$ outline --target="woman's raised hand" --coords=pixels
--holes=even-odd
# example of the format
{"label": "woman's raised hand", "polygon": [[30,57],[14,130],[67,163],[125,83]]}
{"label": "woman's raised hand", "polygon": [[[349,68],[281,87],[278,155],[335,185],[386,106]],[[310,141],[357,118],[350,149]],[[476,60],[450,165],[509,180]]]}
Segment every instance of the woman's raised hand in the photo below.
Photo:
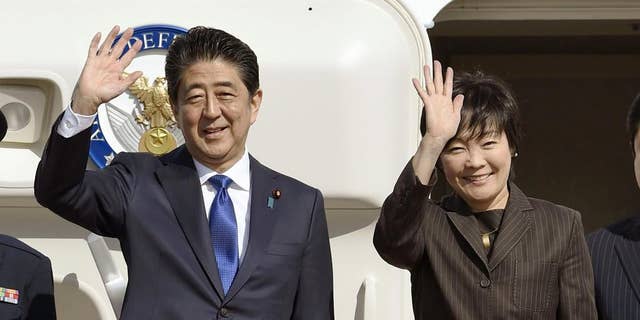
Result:
{"label": "woman's raised hand", "polygon": [[443,81],[442,68],[440,62],[436,60],[434,63],[434,72],[432,77],[428,66],[424,65],[424,74],[426,81],[426,85],[424,89],[416,78],[411,80],[424,105],[426,131],[418,148],[412,160],[412,164],[415,174],[423,184],[428,184],[437,161],[447,142],[454,137],[458,129],[464,97],[459,95],[452,99],[453,83],[453,68],[447,68],[445,77]]}
{"label": "woman's raised hand", "polygon": [[456,134],[460,120],[460,113],[463,103],[464,96],[458,95],[452,99],[453,83],[453,69],[448,67],[443,81],[442,68],[440,62],[435,59],[433,76],[432,78],[428,64],[424,66],[424,76],[426,80],[426,85],[424,89],[416,78],[411,80],[424,105],[426,115],[425,119],[426,131],[424,139],[432,139],[433,142],[440,143],[444,148],[444,144]]}

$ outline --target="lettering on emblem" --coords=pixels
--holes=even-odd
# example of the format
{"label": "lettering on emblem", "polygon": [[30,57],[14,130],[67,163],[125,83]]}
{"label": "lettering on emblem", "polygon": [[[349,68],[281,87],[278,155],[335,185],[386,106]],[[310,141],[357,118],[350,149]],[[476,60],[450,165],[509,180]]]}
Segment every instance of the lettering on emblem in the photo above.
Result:
{"label": "lettering on emblem", "polygon": [[136,40],[140,40],[143,46],[142,46],[141,50],[156,49],[166,49],[173,41],[176,36],[176,33],[162,32],[147,32],[139,35],[135,35],[131,38],[127,44],[127,47],[129,50]]}
{"label": "lettering on emblem", "polygon": [[[92,133],[90,139],[92,141],[105,141],[104,137],[101,132],[101,131],[99,127],[93,132]],[[97,122],[94,122],[94,125],[97,125]]]}

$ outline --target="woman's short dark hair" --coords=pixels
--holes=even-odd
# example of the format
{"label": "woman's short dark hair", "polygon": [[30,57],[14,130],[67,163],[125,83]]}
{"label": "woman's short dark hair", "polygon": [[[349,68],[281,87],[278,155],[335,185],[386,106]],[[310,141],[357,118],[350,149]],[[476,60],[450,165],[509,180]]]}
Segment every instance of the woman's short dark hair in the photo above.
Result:
{"label": "woman's short dark hair", "polygon": [[635,148],[634,150],[635,138],[640,128],[640,94],[638,94],[633,101],[629,110],[627,118],[627,128],[630,135],[630,140],[632,149],[635,156]]}
{"label": "woman's short dark hair", "polygon": [[[464,95],[464,101],[461,113],[461,119],[456,136],[463,134],[468,134],[467,138],[477,138],[495,132],[505,132],[510,147],[514,152],[518,151],[522,133],[521,128],[518,104],[510,88],[501,80],[494,76],[487,75],[480,71],[476,71],[472,73],[461,73],[454,78],[453,91],[453,97],[460,94]],[[421,133],[425,135],[424,109],[421,124]]]}
{"label": "woman's short dark hair", "polygon": [[165,74],[167,81],[168,91],[171,102],[176,105],[178,88],[184,71],[192,64],[203,61],[212,61],[219,58],[235,66],[241,79],[248,90],[250,98],[256,93],[259,87],[259,70],[256,55],[248,45],[227,32],[217,29],[199,26],[190,29],[186,34],[177,36],[168,49],[165,66]]}

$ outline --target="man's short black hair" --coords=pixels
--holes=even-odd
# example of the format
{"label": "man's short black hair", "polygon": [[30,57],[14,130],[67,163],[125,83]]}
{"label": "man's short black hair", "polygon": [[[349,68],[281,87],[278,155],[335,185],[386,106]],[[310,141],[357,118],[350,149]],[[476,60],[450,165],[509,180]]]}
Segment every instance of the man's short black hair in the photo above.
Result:
{"label": "man's short black hair", "polygon": [[177,36],[168,49],[165,66],[165,74],[167,81],[169,97],[173,105],[176,106],[178,89],[184,71],[194,63],[211,61],[221,59],[235,66],[241,79],[248,90],[249,97],[253,97],[259,88],[259,71],[256,55],[248,45],[227,32],[217,29],[200,26],[190,29],[186,34]]}

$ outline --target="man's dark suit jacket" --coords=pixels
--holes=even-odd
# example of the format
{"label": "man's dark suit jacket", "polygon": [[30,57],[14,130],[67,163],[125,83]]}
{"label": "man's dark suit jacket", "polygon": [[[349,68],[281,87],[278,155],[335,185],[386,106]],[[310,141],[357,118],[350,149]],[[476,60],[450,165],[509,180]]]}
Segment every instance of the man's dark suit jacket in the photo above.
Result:
{"label": "man's dark suit jacket", "polygon": [[[200,181],[191,156],[184,145],[159,158],[143,153],[119,153],[109,166],[100,171],[85,171],[90,137],[89,129],[67,140],[55,133],[59,120],[55,124],[36,174],[35,193],[38,201],[62,217],[100,235],[118,238],[128,267],[128,285],[120,319],[237,319],[333,319],[332,270],[328,234],[322,195],[318,190],[267,168],[251,157],[251,198],[249,236],[247,251],[228,294],[224,295],[216,264],[203,202]],[[269,209],[268,199],[277,188],[282,196]]]}
{"label": "man's dark suit jacket", "polygon": [[597,230],[587,236],[587,242],[590,247],[595,278],[596,302],[600,319],[640,319],[640,217],[634,217],[616,223],[605,228]]}
{"label": "man's dark suit jacket", "polygon": [[489,260],[483,248],[477,222],[464,202],[457,196],[445,197],[440,204],[427,199],[432,187],[419,184],[410,161],[401,174],[392,194],[385,201],[374,235],[374,245],[383,259],[393,265],[411,271],[413,307],[416,319],[596,319],[596,313],[593,290],[593,276],[579,212],[541,200],[526,197],[515,184],[509,183],[510,195]]}
{"label": "man's dark suit jacket", "polygon": [[53,282],[51,264],[48,258],[22,242],[10,236],[0,235],[0,288],[18,290],[19,295],[17,304],[0,301],[0,319],[7,320],[56,320],[56,315],[53,288]]}

